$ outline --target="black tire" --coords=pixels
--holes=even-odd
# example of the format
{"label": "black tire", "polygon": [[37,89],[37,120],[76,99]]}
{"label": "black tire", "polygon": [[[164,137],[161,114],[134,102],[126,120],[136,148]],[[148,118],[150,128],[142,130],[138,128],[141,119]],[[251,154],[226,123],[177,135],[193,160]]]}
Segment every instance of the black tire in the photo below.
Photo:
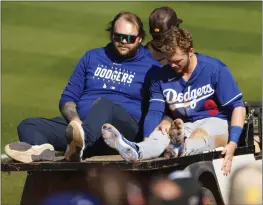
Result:
{"label": "black tire", "polygon": [[213,194],[208,188],[204,187],[202,187],[203,195],[203,205],[217,205],[216,199],[215,198]]}

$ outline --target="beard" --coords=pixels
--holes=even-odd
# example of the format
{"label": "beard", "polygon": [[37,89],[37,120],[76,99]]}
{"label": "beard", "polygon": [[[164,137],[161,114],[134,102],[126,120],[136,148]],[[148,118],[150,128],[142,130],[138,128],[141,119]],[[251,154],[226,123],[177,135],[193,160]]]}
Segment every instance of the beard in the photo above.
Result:
{"label": "beard", "polygon": [[188,70],[190,63],[190,58],[189,56],[185,65],[182,70],[184,71],[182,72],[186,72]]}
{"label": "beard", "polygon": [[138,49],[140,45],[138,42],[137,44],[130,46],[128,46],[124,44],[119,43],[117,46],[113,41],[114,49],[118,57],[119,58],[124,60],[125,59],[129,59],[133,57],[137,54]]}
{"label": "beard", "polygon": [[190,57],[188,57],[184,65],[182,66],[173,68],[174,71],[179,74],[183,74],[183,73],[187,72],[190,64]]}

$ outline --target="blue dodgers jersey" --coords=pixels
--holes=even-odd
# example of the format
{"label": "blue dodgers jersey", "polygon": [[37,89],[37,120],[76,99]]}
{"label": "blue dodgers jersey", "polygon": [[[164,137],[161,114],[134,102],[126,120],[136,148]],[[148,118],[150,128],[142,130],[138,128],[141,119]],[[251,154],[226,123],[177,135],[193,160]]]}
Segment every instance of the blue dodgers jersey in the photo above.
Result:
{"label": "blue dodgers jersey", "polygon": [[179,75],[169,66],[165,66],[160,72],[160,78],[153,83],[150,89],[151,97],[149,110],[164,112],[166,103],[173,118],[181,118],[186,122],[190,122],[208,117],[218,117],[224,119],[230,119],[233,108],[240,106],[244,106],[242,99],[242,95],[232,75],[226,65],[219,60],[215,58],[196,53],[197,59],[197,65],[190,78],[187,82]]}
{"label": "blue dodgers jersey", "polygon": [[77,110],[80,117],[83,120],[86,116],[94,101],[101,97],[104,97],[110,100],[114,103],[121,105],[129,114],[138,120],[141,119],[143,108],[143,98],[146,97],[145,90],[148,91],[149,87],[146,86],[149,85],[150,73],[157,68],[161,68],[161,64],[152,58],[150,51],[141,46],[139,48],[135,57],[122,61],[118,61],[113,49],[112,44],[108,44],[106,47],[89,50],[85,54],[79,61],[62,94],[59,104],[60,108],[67,102],[72,101],[77,104]]}

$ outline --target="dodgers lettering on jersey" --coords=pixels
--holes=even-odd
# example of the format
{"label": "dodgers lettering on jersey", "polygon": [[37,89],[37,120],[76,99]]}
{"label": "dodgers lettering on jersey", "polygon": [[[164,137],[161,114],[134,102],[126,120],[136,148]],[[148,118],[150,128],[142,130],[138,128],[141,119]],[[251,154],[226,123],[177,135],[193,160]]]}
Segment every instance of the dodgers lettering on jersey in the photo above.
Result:
{"label": "dodgers lettering on jersey", "polygon": [[191,85],[187,87],[187,91],[185,93],[181,92],[182,93],[177,93],[176,90],[172,89],[169,88],[164,90],[163,93],[166,99],[166,101],[171,107],[178,108],[189,107],[189,105],[191,109],[195,109],[196,106],[198,102],[209,97],[213,95],[215,91],[211,86],[212,85],[208,84],[201,87],[191,89]]}
{"label": "dodgers lettering on jersey", "polygon": [[142,46],[140,46],[135,57],[119,62],[114,53],[111,43],[104,48],[98,48],[87,51],[83,57],[79,61],[62,94],[59,106],[62,107],[67,102],[71,101],[77,103],[77,110],[80,117],[83,120],[94,102],[100,97],[104,97],[112,101],[113,103],[121,105],[129,114],[139,120],[141,119],[143,98],[142,91],[146,88],[149,81],[146,77],[150,71],[161,67],[161,64],[157,61],[153,59],[149,51]]}
{"label": "dodgers lettering on jersey", "polygon": [[232,110],[236,107],[243,106],[242,95],[232,75],[226,65],[214,58],[196,53],[197,57],[197,65],[189,80],[187,82],[173,71],[171,67],[165,66],[160,72],[161,78],[153,83],[150,90],[151,94],[150,105],[149,111],[159,111],[164,113],[165,107],[165,102],[168,106],[169,110],[172,114],[173,118],[181,118],[185,121],[193,121],[212,116],[227,119],[231,116]]}
{"label": "dodgers lettering on jersey", "polygon": [[106,66],[104,69],[103,65],[98,65],[94,73],[94,78],[97,77],[97,79],[102,78],[106,80],[108,80],[108,82],[113,81],[114,83],[114,81],[118,82],[118,84],[122,83],[126,83],[130,85],[131,84],[133,79],[135,75],[135,72],[130,71],[130,74],[128,70],[122,69],[120,67],[120,69],[112,67],[113,68],[109,69]]}

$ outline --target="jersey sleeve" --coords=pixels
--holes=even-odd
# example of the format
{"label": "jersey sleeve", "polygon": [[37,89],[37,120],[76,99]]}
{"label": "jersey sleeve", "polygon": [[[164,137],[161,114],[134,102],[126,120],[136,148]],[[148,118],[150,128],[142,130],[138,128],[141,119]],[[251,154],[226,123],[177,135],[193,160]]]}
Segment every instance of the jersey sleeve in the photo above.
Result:
{"label": "jersey sleeve", "polygon": [[150,92],[149,108],[149,112],[150,110],[154,111],[158,111],[162,113],[164,113],[165,109],[165,101],[163,93],[161,87],[161,82],[159,80],[155,80],[157,81],[152,82],[149,92]]}
{"label": "jersey sleeve", "polygon": [[223,66],[219,68],[217,77],[216,84],[215,94],[221,106],[224,107],[230,108],[231,110],[235,108],[240,106],[244,106],[243,100],[242,99],[243,95],[240,91],[236,82],[233,76],[227,66]]}
{"label": "jersey sleeve", "polygon": [[165,110],[165,101],[163,96],[161,87],[160,82],[159,80],[156,80],[152,81],[149,91],[149,107],[148,112],[145,119],[144,124],[144,137],[149,137],[149,136],[154,130],[160,122],[162,118],[163,114]]}
{"label": "jersey sleeve", "polygon": [[149,137],[150,135],[158,125],[160,122],[163,116],[163,114],[161,112],[157,111],[149,111],[145,119],[144,126],[144,137]]}

